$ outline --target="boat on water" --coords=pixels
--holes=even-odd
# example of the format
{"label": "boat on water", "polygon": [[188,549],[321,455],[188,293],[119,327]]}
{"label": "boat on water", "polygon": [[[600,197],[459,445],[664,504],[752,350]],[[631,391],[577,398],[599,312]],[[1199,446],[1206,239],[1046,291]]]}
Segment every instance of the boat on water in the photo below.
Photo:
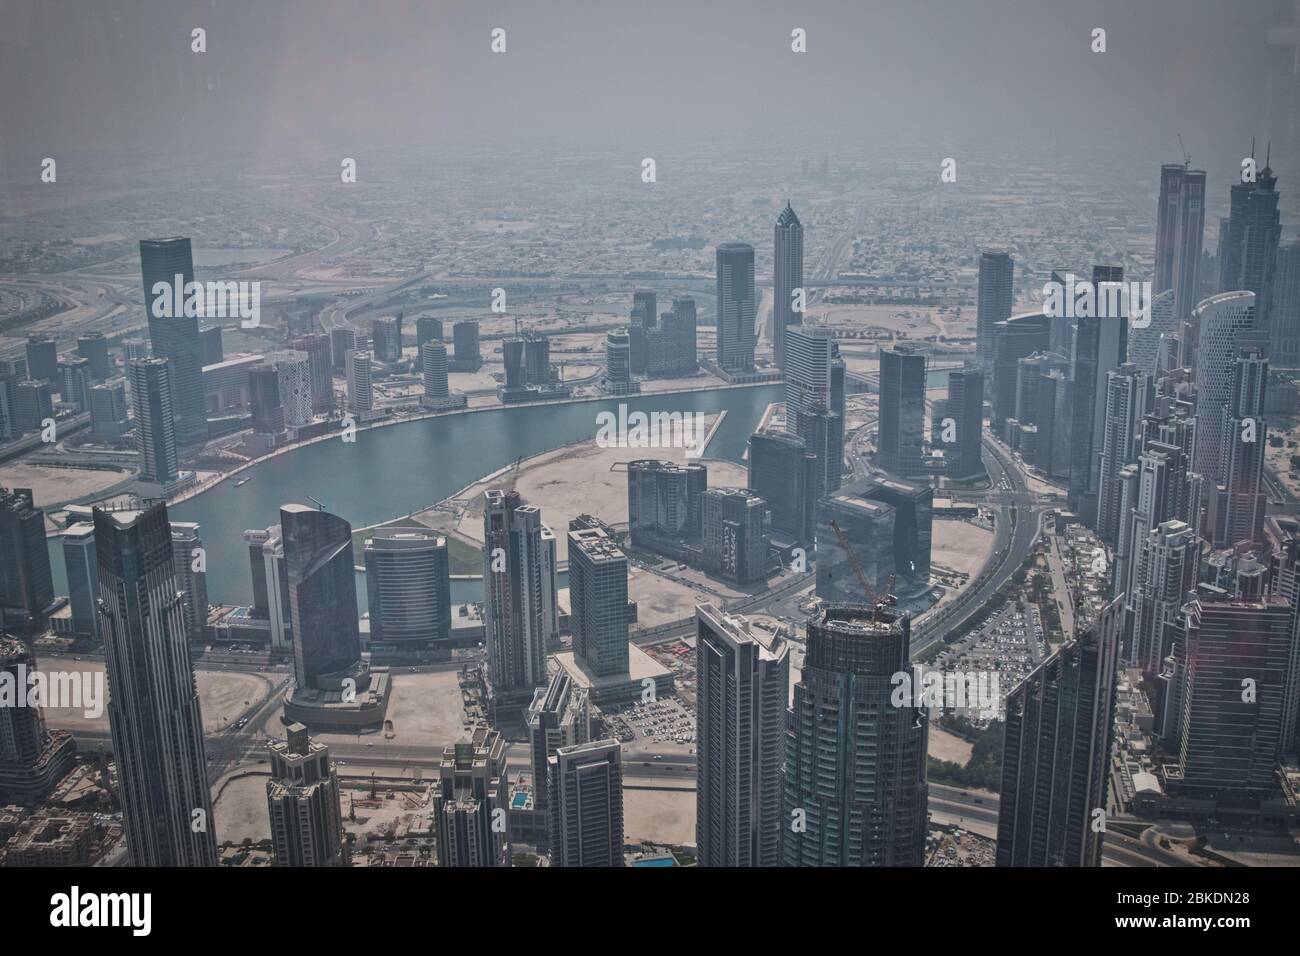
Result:
{"label": "boat on water", "polygon": [[233,487],[240,487],[250,481],[251,481],[251,475],[250,477],[246,477],[236,480]]}

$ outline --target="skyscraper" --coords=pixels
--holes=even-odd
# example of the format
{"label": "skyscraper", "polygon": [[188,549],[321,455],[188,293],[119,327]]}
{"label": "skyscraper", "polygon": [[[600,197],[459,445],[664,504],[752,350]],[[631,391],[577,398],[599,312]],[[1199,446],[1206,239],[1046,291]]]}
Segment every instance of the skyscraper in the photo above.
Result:
{"label": "skyscraper", "polygon": [[335,327],[330,330],[331,363],[335,370],[344,370],[346,366],[346,353],[357,348],[357,334],[351,327]]}
{"label": "skyscraper", "polygon": [[427,341],[443,341],[443,325],[442,320],[432,316],[421,316],[416,319],[416,330],[417,348],[422,347]]}
{"label": "skyscraper", "polygon": [[878,463],[887,471],[905,477],[920,475],[923,453],[926,383],[926,355],[913,346],[897,345],[880,352],[880,385]]}
{"label": "skyscraper", "polygon": [[994,377],[994,329],[997,323],[1010,319],[1012,310],[1014,293],[1014,262],[1009,253],[996,251],[982,252],[979,264],[977,300],[977,365],[984,374],[986,383],[992,385]]}
{"label": "skyscraper", "polygon": [[1241,332],[1256,328],[1256,294],[1251,291],[1224,292],[1201,302],[1193,311],[1193,325],[1198,328],[1195,374],[1197,388],[1196,409],[1198,424],[1196,431],[1193,470],[1203,477],[1207,491],[1222,483],[1222,428],[1222,409],[1229,399],[1232,387],[1232,371],[1237,351],[1237,338]]}
{"label": "skyscraper", "polygon": [[161,317],[155,315],[153,307],[160,294],[171,297],[183,294],[183,285],[194,281],[190,238],[142,239],[139,244],[145,306],[153,358],[169,360],[171,401],[175,417],[175,432],[177,443],[184,444],[206,440],[207,428],[202,380],[202,352],[197,315],[177,314]]}
{"label": "skyscraper", "polygon": [[140,480],[164,487],[178,477],[178,460],[173,409],[173,394],[170,361],[162,358],[132,360],[127,368],[135,417],[140,464]]}
{"label": "skyscraper", "polygon": [[279,511],[290,598],[296,684],[303,689],[332,687],[348,677],[356,677],[361,657],[351,525],[346,520],[323,510],[297,504],[285,504]]}
{"label": "skyscraper", "polygon": [[203,367],[224,362],[224,355],[223,332],[220,324],[201,328],[199,334],[201,357]]}
{"label": "skyscraper", "polygon": [[345,354],[348,411],[364,420],[369,417],[373,407],[371,360],[365,351],[353,350]]}
{"label": "skyscraper", "polygon": [[481,365],[479,323],[468,318],[453,323],[453,371],[476,371]]}
{"label": "skyscraper", "polygon": [[256,433],[266,435],[279,435],[285,431],[285,412],[280,396],[280,374],[274,365],[268,362],[263,362],[250,368],[248,374],[252,426]]}
{"label": "skyscraper", "polygon": [[1294,732],[1296,683],[1300,676],[1300,649],[1293,640],[1293,610],[1283,597],[1271,594],[1243,600],[1212,586],[1199,585],[1195,600],[1186,606],[1187,645],[1180,754],[1181,787],[1194,795],[1224,799],[1256,799],[1271,794],[1275,788],[1275,769]]}
{"label": "skyscraper", "polygon": [[1151,303],[1149,324],[1138,326],[1135,322],[1129,331],[1127,358],[1145,372],[1156,376],[1162,367],[1162,357],[1172,341],[1181,339],[1184,334],[1184,321],[1180,321],[1176,309],[1174,290],[1168,289],[1153,296]]}
{"label": "skyscraper", "polygon": [[945,451],[948,477],[960,479],[969,479],[983,475],[982,448],[984,373],[978,369],[962,368],[948,373],[947,417],[953,419],[955,440],[948,443],[941,432],[941,444]]}
{"label": "skyscraper", "polygon": [[621,395],[629,392],[632,381],[630,343],[629,333],[627,329],[614,329],[607,334],[605,343],[606,353],[606,386],[611,394]]}
{"label": "skyscraper", "polygon": [[307,354],[309,363],[311,407],[311,413],[323,414],[332,410],[334,406],[330,337],[323,333],[312,332],[296,336],[290,340],[290,347],[294,350]]}
{"label": "skyscraper", "polygon": [[1166,164],[1161,167],[1160,193],[1158,202],[1155,270],[1153,293],[1173,292],[1172,315],[1177,325],[1174,336],[1182,339],[1182,324],[1190,318],[1192,309],[1198,300],[1198,269],[1201,259],[1204,229],[1206,174],[1203,170],[1191,170],[1187,164]]}
{"label": "skyscraper", "polygon": [[310,423],[313,409],[313,390],[311,358],[308,353],[295,350],[277,350],[264,354],[265,363],[272,365],[277,371],[279,398],[284,410],[285,425],[292,427],[299,427]]}
{"label": "skyscraper", "polygon": [[1142,418],[1147,412],[1153,399],[1151,375],[1132,363],[1125,363],[1106,373],[1107,399],[1103,433],[1099,487],[1097,532],[1103,540],[1113,545],[1118,542],[1122,522],[1124,501],[1120,472],[1125,466],[1136,462],[1140,448]]}
{"label": "skyscraper", "polygon": [[1138,542],[1132,580],[1127,593],[1128,613],[1131,620],[1131,636],[1127,644],[1125,657],[1150,675],[1159,674],[1165,660],[1182,640],[1184,621],[1182,609],[1195,585],[1199,561],[1200,544],[1190,527],[1181,521],[1172,519],[1158,524],[1142,535]]}
{"label": "skyscraper", "polygon": [[0,709],[0,800],[23,805],[39,805],[75,765],[76,744],[68,731],[49,731],[46,727],[40,706],[28,706],[27,696],[38,667],[37,660],[26,645],[16,638],[0,633],[0,682],[11,688],[5,695],[18,702],[18,707],[8,703]]}
{"label": "skyscraper", "polygon": [[1278,336],[1285,323],[1275,329],[1272,320],[1275,274],[1281,229],[1276,178],[1267,164],[1252,182],[1237,182],[1230,189],[1230,213],[1219,240],[1219,292],[1224,293],[1246,290],[1255,293],[1255,327],[1270,334],[1270,346],[1276,343],[1283,352],[1289,347]]}
{"label": "skyscraper", "polygon": [[536,690],[527,716],[535,805],[543,809],[548,803],[548,761],[560,747],[569,747],[588,742],[591,734],[591,713],[588,689],[575,685],[567,670],[560,668],[552,677],[548,686]]}
{"label": "skyscraper", "polygon": [[62,536],[62,548],[72,613],[73,631],[76,635],[99,639],[98,612],[96,603],[98,594],[97,565],[93,523],[80,522],[67,527]]}
{"label": "skyscraper", "polygon": [[92,512],[98,563],[99,608],[110,695],[108,710],[129,859],[135,866],[215,866],[217,855],[200,705],[186,634],[183,597],[176,579],[170,529],[165,504],[159,503],[143,509]]}
{"label": "skyscraper", "polygon": [[774,301],[772,335],[774,348],[775,364],[784,369],[785,330],[792,326],[802,324],[804,312],[795,310],[794,296],[803,286],[803,228],[788,200],[787,205],[779,216],[774,229]]}
{"label": "skyscraper", "polygon": [[707,466],[699,463],[678,464],[673,462],[645,459],[628,462],[628,503],[630,536],[633,547],[653,547],[657,538],[697,537],[702,531],[702,496],[708,485]]}
{"label": "skyscraper", "polygon": [[58,368],[57,347],[54,339],[42,334],[33,334],[28,337],[25,351],[27,363],[27,376],[33,380],[55,382],[58,378]]}
{"label": "skyscraper", "polygon": [[745,620],[728,616],[710,603],[696,607],[697,728],[698,750],[696,842],[699,866],[780,866],[782,833],[787,823],[781,816],[782,780],[787,742],[786,716],[789,688],[789,646],[783,638],[749,626]]}
{"label": "skyscraper", "polygon": [[548,777],[552,865],[562,867],[621,867],[623,863],[624,818],[622,786],[622,750],[618,740],[608,739],[559,748],[548,760]]}
{"label": "skyscraper", "polygon": [[[90,391],[91,430],[96,439],[114,441],[121,438],[129,428],[129,417],[125,386],[120,382],[95,386]],[[46,414],[41,407],[42,417],[52,416],[52,410]]]}
{"label": "skyscraper", "polygon": [[568,531],[568,551],[570,579],[571,624],[575,657],[598,677],[628,673],[628,636],[627,557],[599,528]]}
{"label": "skyscraper", "polygon": [[91,374],[94,382],[101,382],[109,377],[112,372],[112,365],[108,347],[108,342],[102,332],[91,332],[79,335],[77,349],[78,355],[90,363]]}
{"label": "skyscraper", "polygon": [[311,742],[306,726],[293,722],[286,729],[286,740],[271,740],[268,746],[271,776],[266,786],[275,864],[280,867],[340,867],[348,865],[349,855],[343,831],[339,782],[326,745]]}
{"label": "skyscraper", "polygon": [[542,524],[540,508],[524,504],[518,492],[493,489],[484,494],[484,578],[486,594],[484,618],[490,696],[494,706],[505,701],[530,700],[536,688],[546,683],[545,655],[548,647],[558,642],[558,613],[556,603],[556,543],[551,529]]}
{"label": "skyscraper", "polygon": [[718,245],[716,251],[716,324],[717,336],[716,353],[718,366],[727,371],[742,371],[752,368],[754,363],[756,305],[754,277],[754,251],[751,245],[740,243],[724,243]]}
{"label": "skyscraper", "polygon": [[747,488],[767,502],[771,525],[775,531],[788,535],[798,542],[811,542],[815,534],[818,464],[816,455],[808,451],[803,439],[787,432],[768,431],[752,434],[748,441],[749,450]]}
{"label": "skyscraper", "polygon": [[[1263,485],[1265,449],[1268,437],[1268,424],[1265,417],[1265,402],[1269,368],[1265,335],[1255,332],[1242,332],[1237,339],[1237,350],[1231,374],[1231,393],[1221,412],[1220,430],[1221,470],[1219,483],[1208,490],[1209,504],[1206,536],[1215,547],[1232,547],[1243,541],[1258,545],[1263,542],[1265,510],[1268,498]],[[1205,427],[1214,428],[1213,421],[1205,421]]]}
{"label": "skyscraper", "polygon": [[0,487],[0,623],[25,631],[43,629],[45,622],[45,613],[54,599],[53,581],[45,539],[44,511],[34,506],[32,489]]}
{"label": "skyscraper", "polygon": [[1296,240],[1279,249],[1273,299],[1273,332],[1270,343],[1270,360],[1273,367],[1291,369],[1300,367],[1300,240]]}
{"label": "skyscraper", "polygon": [[1103,834],[1094,822],[1106,813],[1121,620],[1120,602],[1114,601],[1099,614],[1097,621],[1035,668],[1007,697],[996,859],[997,866],[1100,866]]}
{"label": "skyscraper", "polygon": [[421,359],[424,400],[426,404],[434,406],[447,402],[450,396],[448,373],[448,361],[446,345],[439,339],[431,339],[423,344],[419,350]]}
{"label": "skyscraper", "polygon": [[[992,427],[995,434],[1001,435],[1006,420],[1015,416],[1020,360],[1047,350],[1051,339],[1051,319],[1043,313],[1028,313],[995,323],[992,333],[993,345],[990,360],[992,367],[991,395],[992,403]],[[990,377],[986,374],[986,383]]]}
{"label": "skyscraper", "polygon": [[843,363],[832,333],[821,327],[795,325],[785,329],[784,362],[786,428],[803,439],[809,452],[818,458],[821,477],[818,486],[823,489],[817,496],[840,487],[843,456],[844,417]]}
{"label": "skyscraper", "polygon": [[170,528],[177,585],[183,596],[185,622],[189,638],[197,643],[203,640],[208,611],[206,579],[206,558],[200,536],[200,527],[197,523],[185,522],[170,522]]}
{"label": "skyscraper", "polygon": [[782,865],[790,866],[919,866],[923,863],[927,830],[926,758],[928,719],[915,705],[895,706],[891,700],[894,674],[909,672],[910,620],[890,607],[830,604],[808,623],[805,663],[795,686],[784,773]]}
{"label": "skyscraper", "polygon": [[434,801],[436,819],[438,863],[443,867],[495,867],[509,865],[507,835],[507,776],[505,758],[505,743],[498,731],[480,726],[475,728],[469,741],[463,738],[443,751]]}
{"label": "skyscraper", "polygon": [[449,567],[446,538],[421,527],[376,528],[364,542],[364,557],[370,624],[370,645],[372,657],[404,653],[416,653],[447,647],[452,621]]}
{"label": "skyscraper", "polygon": [[380,362],[393,363],[401,361],[400,325],[396,317],[389,316],[377,318],[372,321],[372,349],[375,359]]}

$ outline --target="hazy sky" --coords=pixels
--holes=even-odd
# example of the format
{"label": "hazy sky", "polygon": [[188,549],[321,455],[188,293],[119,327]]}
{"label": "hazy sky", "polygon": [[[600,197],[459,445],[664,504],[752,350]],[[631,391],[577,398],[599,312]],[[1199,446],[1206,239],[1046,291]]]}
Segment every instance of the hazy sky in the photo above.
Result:
{"label": "hazy sky", "polygon": [[[804,142],[817,154],[841,144],[926,140],[959,155],[962,148],[1026,149],[1112,141],[1175,158],[1179,130],[1199,165],[1240,158],[1260,123],[1257,67],[1265,27],[1291,6],[1287,0],[831,0],[795,3],[770,0],[472,0],[464,2],[393,0],[0,0],[0,159],[8,176],[38,157],[89,148],[184,156],[231,149],[256,160],[323,151],[357,154],[370,146],[480,143],[622,145],[651,154],[655,141],[746,138],[756,150],[776,141]],[[1091,28],[1107,29],[1107,53],[1089,52]],[[808,53],[790,52],[790,30],[807,29]],[[507,53],[488,51],[493,27],[507,30]],[[191,53],[190,30],[207,29],[207,53]]]}

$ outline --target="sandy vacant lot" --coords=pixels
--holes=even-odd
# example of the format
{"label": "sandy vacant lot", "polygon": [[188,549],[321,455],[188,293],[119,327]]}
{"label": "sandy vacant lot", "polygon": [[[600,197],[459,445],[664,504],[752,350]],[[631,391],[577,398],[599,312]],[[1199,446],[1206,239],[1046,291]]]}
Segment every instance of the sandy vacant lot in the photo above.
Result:
{"label": "sandy vacant lot", "polygon": [[[440,749],[464,736],[462,700],[456,671],[444,671],[413,673],[394,667],[390,672],[393,686],[387,716],[392,722],[391,746],[413,745]],[[322,743],[345,743],[356,745],[357,734],[327,734],[312,735]]]}
{"label": "sandy vacant lot", "polygon": [[77,500],[119,484],[129,477],[129,471],[57,468],[25,463],[13,463],[0,467],[0,487],[32,488],[36,506],[43,507]]}
{"label": "sandy vacant lot", "polygon": [[[198,670],[196,674],[205,734],[212,734],[231,724],[266,700],[273,688],[273,683],[284,680],[284,675]],[[46,707],[44,713],[48,726],[75,732],[79,730],[107,733],[109,729],[107,709],[96,719],[86,718],[82,709]],[[99,661],[75,661],[65,658],[51,659],[42,662],[42,670],[54,670],[104,673],[105,665]]]}
{"label": "sandy vacant lot", "polygon": [[634,790],[628,788],[628,784],[661,785],[656,777],[643,780],[631,778],[625,780],[624,795],[624,838],[626,843],[634,843],[644,840],[662,843],[695,845],[696,793],[692,790],[669,791],[665,790]]}

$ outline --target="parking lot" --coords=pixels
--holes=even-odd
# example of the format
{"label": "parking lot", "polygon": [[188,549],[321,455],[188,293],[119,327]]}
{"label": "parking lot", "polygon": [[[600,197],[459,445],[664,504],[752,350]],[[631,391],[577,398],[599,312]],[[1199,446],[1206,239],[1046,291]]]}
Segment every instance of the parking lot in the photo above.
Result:
{"label": "parking lot", "polygon": [[677,698],[666,698],[652,702],[627,705],[616,711],[606,713],[605,718],[613,733],[624,743],[640,743],[644,744],[673,743],[690,747],[693,754],[696,737],[695,717]]}

